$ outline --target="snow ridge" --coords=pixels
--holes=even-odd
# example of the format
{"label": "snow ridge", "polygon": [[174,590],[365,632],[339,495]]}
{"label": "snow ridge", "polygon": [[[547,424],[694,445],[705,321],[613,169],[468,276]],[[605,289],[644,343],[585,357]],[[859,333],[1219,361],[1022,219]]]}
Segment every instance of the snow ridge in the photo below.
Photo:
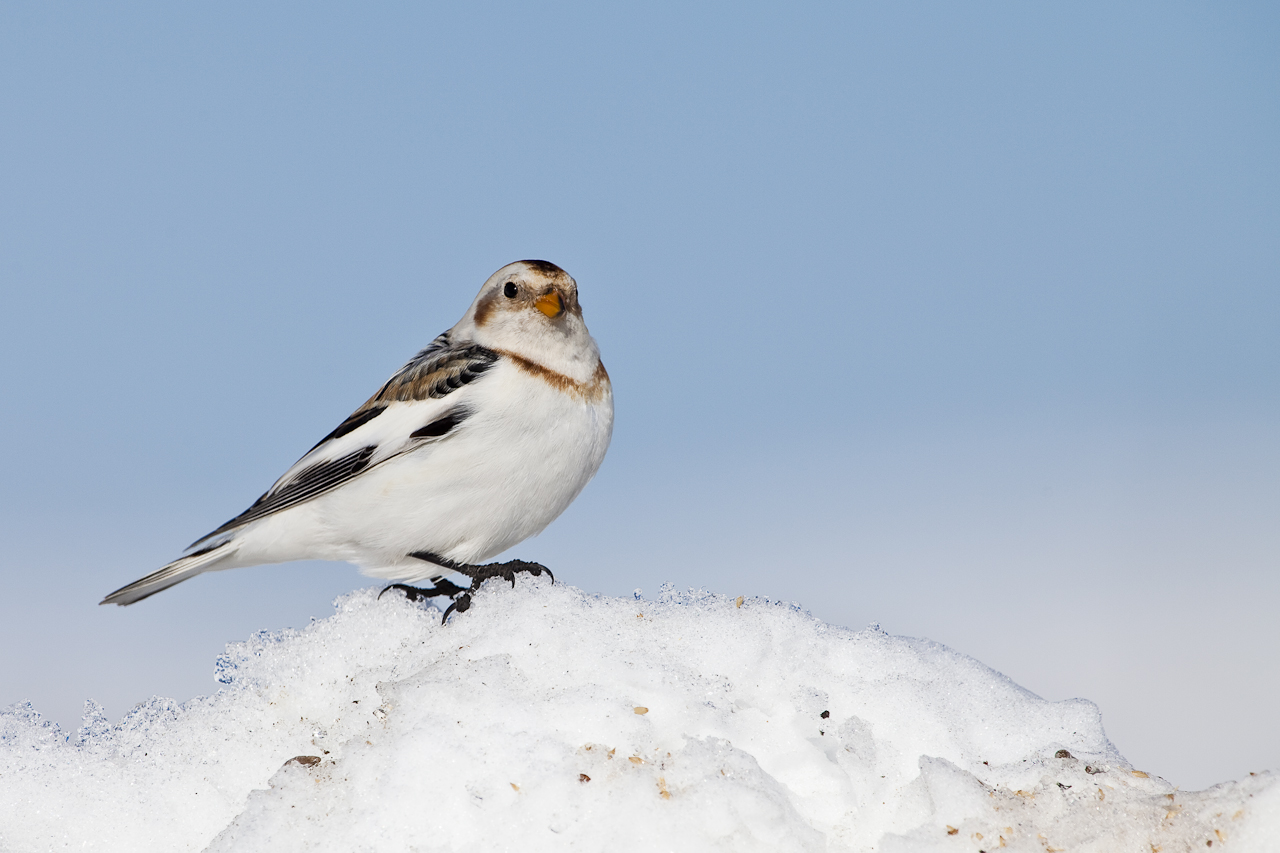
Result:
{"label": "snow ridge", "polygon": [[667,850],[1088,851],[1259,850],[1280,832],[1280,778],[1267,773],[1191,795],[1131,767],[1106,739],[1097,707],[1083,700],[1047,702],[972,659],[933,642],[828,626],[793,605],[664,588],[656,601],[592,596],[567,585],[522,578],[518,589],[488,583],[469,611],[440,626],[438,611],[366,588],[336,600],[336,613],[299,630],[264,632],[229,647],[216,663],[217,693],[181,704],[160,697],[140,705],[113,726],[91,700],[81,730],[69,736],[25,704],[0,712],[0,848],[155,851]]}

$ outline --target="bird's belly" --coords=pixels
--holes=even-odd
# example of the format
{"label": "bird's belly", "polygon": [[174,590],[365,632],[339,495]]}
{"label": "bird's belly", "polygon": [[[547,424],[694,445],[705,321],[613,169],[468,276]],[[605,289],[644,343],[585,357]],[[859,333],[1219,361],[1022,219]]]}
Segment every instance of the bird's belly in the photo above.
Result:
{"label": "bird's belly", "polygon": [[487,559],[541,531],[567,507],[597,471],[608,445],[612,426],[612,400],[589,402],[549,390],[535,389],[535,393],[507,394],[501,406],[477,406],[477,411],[444,439],[386,461],[345,486],[316,500],[313,510],[318,532],[330,557],[350,560],[381,576],[400,577],[399,566],[414,574],[423,567],[406,554],[423,550],[458,562],[473,563]]}

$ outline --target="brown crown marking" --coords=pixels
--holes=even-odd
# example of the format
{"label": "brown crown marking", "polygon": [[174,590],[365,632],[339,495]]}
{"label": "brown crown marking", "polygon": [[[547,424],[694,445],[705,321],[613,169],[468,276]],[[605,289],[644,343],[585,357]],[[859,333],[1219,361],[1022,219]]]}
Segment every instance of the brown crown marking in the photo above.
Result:
{"label": "brown crown marking", "polygon": [[528,266],[537,271],[550,276],[558,275],[567,276],[567,274],[564,270],[553,263],[543,260],[538,260],[530,259],[517,262]]}

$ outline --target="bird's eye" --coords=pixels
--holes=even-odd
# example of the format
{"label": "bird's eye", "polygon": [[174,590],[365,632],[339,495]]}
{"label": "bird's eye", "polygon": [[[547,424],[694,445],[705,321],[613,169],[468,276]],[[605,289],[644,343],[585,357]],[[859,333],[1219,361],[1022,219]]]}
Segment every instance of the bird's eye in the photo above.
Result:
{"label": "bird's eye", "polygon": [[518,287],[514,282],[508,281],[504,287],[504,295],[508,298],[515,298],[518,293]]}

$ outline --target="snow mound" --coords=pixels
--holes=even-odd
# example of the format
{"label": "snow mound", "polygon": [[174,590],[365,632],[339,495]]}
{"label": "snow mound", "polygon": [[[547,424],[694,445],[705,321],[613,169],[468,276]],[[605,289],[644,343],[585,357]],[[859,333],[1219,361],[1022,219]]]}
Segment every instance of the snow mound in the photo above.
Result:
{"label": "snow mound", "polygon": [[1097,708],[1087,701],[1046,702],[974,660],[932,642],[829,626],[791,605],[664,589],[657,601],[594,597],[566,585],[522,579],[516,591],[491,582],[475,598],[474,606],[442,628],[438,611],[364,589],[337,600],[336,613],[301,630],[258,634],[218,659],[218,693],[183,704],[153,698],[112,726],[92,701],[79,732],[68,736],[26,705],[0,713],[0,850],[240,851],[609,850],[1135,851],[1208,849],[1261,850],[1280,834],[1280,777],[1267,773],[1190,795],[1130,767],[1105,738]]}

